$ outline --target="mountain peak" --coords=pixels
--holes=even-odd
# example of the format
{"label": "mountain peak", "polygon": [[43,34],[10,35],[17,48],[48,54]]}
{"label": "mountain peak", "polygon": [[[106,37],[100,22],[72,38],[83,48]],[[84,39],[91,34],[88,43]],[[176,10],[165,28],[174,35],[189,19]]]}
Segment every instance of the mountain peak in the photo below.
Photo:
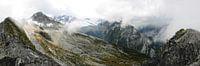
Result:
{"label": "mountain peak", "polygon": [[41,12],[36,12],[38,13],[33,14],[31,18],[32,18],[33,21],[36,21],[40,24],[38,26],[46,28],[58,29],[60,27],[61,23],[57,21],[56,21],[52,18],[48,16]]}
{"label": "mountain peak", "polygon": [[200,38],[200,32],[197,31],[192,29],[183,29],[179,30],[173,38],[169,40],[165,46],[164,46],[162,54],[162,58],[161,65],[166,66],[186,66],[184,65],[189,66],[198,66],[200,65],[199,62],[200,62],[199,58],[200,52],[199,54],[200,48],[199,50],[200,46],[199,42]]}
{"label": "mountain peak", "polygon": [[172,38],[171,40],[177,40],[184,36],[184,35],[188,35],[192,34],[191,37],[196,35],[200,35],[198,34],[199,32],[198,31],[191,29],[180,29],[180,30],[176,32],[176,33]]}
{"label": "mountain peak", "polygon": [[33,14],[31,18],[32,18],[33,21],[44,22],[45,23],[49,23],[46,21],[51,21],[53,19],[49,19],[51,18],[45,15],[45,14],[41,12],[36,12],[38,13]]}
{"label": "mountain peak", "polygon": [[32,18],[34,16],[44,16],[48,17],[42,12],[35,12],[37,13],[33,14]]}
{"label": "mountain peak", "polygon": [[16,26],[14,19],[13,19],[10,17],[6,17],[3,22],[4,23],[10,23],[8,24]]}
{"label": "mountain peak", "polygon": [[4,21],[12,21],[12,18],[10,17],[6,17]]}

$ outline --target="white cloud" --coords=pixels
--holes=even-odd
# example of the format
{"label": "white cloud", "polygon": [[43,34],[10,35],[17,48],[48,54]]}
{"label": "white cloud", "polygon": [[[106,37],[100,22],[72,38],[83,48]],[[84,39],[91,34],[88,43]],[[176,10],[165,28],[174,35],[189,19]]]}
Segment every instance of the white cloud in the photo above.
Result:
{"label": "white cloud", "polygon": [[165,5],[164,9],[165,8],[162,12],[169,17],[173,18],[173,19],[170,23],[164,35],[167,36],[164,38],[168,39],[174,35],[176,31],[177,31],[182,28],[190,28],[200,31],[200,25],[199,27],[200,23],[200,7],[199,9],[200,3],[199,5],[200,1],[200,0],[167,0],[165,1]]}
{"label": "white cloud", "polygon": [[[16,18],[28,18],[34,13],[38,11],[42,11],[48,14],[53,15],[66,14],[75,15],[79,17],[87,17],[100,18],[104,18],[110,20],[116,20],[123,19],[124,24],[130,24],[127,22],[130,22],[134,24],[139,25],[138,22],[144,23],[145,22],[152,22],[145,18],[148,17],[154,16],[159,17],[168,17],[174,19],[170,22],[166,22],[170,24],[168,28],[167,29],[165,36],[170,37],[179,29],[182,28],[192,28],[198,30],[200,30],[200,19],[199,14],[200,16],[200,10],[199,6],[200,0],[1,0],[0,5],[0,18],[1,20],[6,17],[10,16]],[[141,19],[141,20],[134,21],[133,19],[136,17],[142,18]],[[157,22],[153,22],[153,24],[162,24],[158,22]]]}
{"label": "white cloud", "polygon": [[[0,15],[12,16],[17,17],[26,17],[33,13],[37,11],[43,11],[50,14],[54,15],[59,14],[67,14],[72,13],[79,17],[85,17],[104,18],[120,18],[132,16],[144,16],[149,15],[154,12],[159,8],[161,1],[159,0],[150,0],[152,1],[146,0],[1,0],[0,7],[1,7],[0,10],[3,11],[7,11],[5,12],[0,13]],[[2,16],[0,17],[5,17],[3,16]],[[10,11],[12,12],[9,12]]]}

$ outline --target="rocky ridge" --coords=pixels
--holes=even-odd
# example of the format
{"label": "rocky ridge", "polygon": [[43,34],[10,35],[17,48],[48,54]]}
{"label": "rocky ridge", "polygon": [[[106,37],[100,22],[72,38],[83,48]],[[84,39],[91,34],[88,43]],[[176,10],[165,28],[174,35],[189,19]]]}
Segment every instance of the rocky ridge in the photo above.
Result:
{"label": "rocky ridge", "polygon": [[200,62],[199,58],[200,54],[199,51],[200,53],[200,32],[197,31],[192,29],[182,29],[178,31],[174,37],[169,40],[165,46],[164,45],[163,51],[161,55],[161,65],[166,66],[198,66],[200,65],[199,61]]}
{"label": "rocky ridge", "polygon": [[23,30],[18,27],[14,22],[14,20],[10,18],[6,18],[1,24],[0,22],[0,66],[61,66],[51,58],[47,56],[36,50],[35,51],[35,47],[30,41]]}

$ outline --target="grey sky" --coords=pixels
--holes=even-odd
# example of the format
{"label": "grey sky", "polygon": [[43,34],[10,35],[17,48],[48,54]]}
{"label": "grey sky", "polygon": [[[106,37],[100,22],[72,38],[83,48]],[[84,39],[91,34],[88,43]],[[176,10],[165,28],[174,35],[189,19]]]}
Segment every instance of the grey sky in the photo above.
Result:
{"label": "grey sky", "polygon": [[[137,26],[143,24],[152,24],[158,25],[163,23],[165,24],[169,24],[166,31],[164,35],[167,38],[171,37],[175,32],[181,28],[192,28],[198,30],[200,30],[200,25],[199,27],[200,21],[200,16],[199,18],[200,12],[200,0],[1,0],[0,5],[0,17],[1,21],[6,17],[10,16],[17,19],[25,18],[29,18],[32,14],[38,11],[42,11],[50,15],[59,15],[64,14],[73,15],[77,17],[83,18],[84,17],[98,18],[102,18],[110,20],[116,20],[123,19],[123,23],[126,24],[133,24]],[[145,17],[166,17],[172,19],[172,20],[159,22],[159,20],[155,20],[156,22],[148,21],[149,19]],[[135,21],[133,19],[137,17],[141,19],[138,21],[139,20]],[[165,20],[167,19],[162,19]]]}

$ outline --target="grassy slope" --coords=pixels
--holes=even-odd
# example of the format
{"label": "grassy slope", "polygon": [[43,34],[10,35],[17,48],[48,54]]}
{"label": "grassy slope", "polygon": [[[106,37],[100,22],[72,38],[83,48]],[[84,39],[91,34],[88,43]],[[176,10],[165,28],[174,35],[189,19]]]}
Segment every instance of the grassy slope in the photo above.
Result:
{"label": "grassy slope", "polygon": [[66,36],[69,38],[64,38],[68,43],[74,45],[79,49],[83,50],[83,52],[78,53],[65,49],[61,48],[52,42],[48,40],[44,39],[46,38],[44,37],[38,33],[37,33],[34,35],[36,39],[40,43],[44,50],[49,56],[54,57],[69,65],[74,65],[72,64],[81,65],[100,65],[102,64],[114,66],[131,66],[134,64],[138,65],[139,64],[143,63],[143,62],[146,58],[144,55],[136,52],[137,53],[131,53],[134,55],[128,55],[120,50],[116,47],[101,40],[94,38],[81,34],[78,33],[71,35]]}

